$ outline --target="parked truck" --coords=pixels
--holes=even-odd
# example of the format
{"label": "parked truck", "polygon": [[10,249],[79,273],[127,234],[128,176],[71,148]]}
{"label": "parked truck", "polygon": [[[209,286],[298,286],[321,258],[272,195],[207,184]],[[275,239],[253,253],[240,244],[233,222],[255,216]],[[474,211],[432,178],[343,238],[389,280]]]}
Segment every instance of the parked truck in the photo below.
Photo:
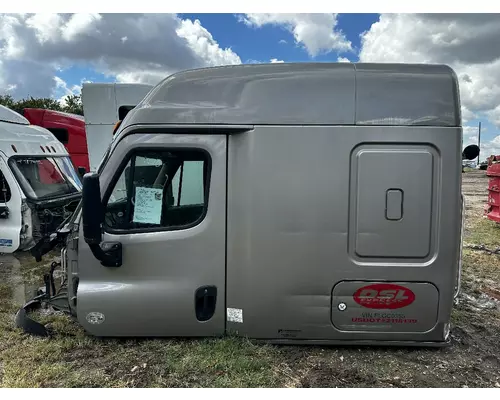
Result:
{"label": "parked truck", "polygon": [[125,117],[95,172],[84,176],[82,202],[56,239],[64,244],[61,265],[65,277],[63,295],[55,295],[50,287],[16,314],[17,325],[37,334],[48,334],[46,328],[28,317],[27,312],[43,302],[73,315],[90,335],[102,336],[141,336],[202,337],[232,334],[276,343],[444,346],[449,342],[451,309],[460,290],[461,246],[464,207],[461,189],[462,128],[457,77],[449,67],[440,65],[303,63],[230,66],[180,72],[163,80]]}
{"label": "parked truck", "polygon": [[82,175],[90,170],[89,165],[89,161],[87,141],[85,127],[85,121],[83,116],[53,110],[30,108],[23,109],[23,115],[31,124],[43,127],[50,131],[66,148],[70,156],[75,169]]}
{"label": "parked truck", "polygon": [[0,106],[0,253],[13,253],[19,250],[30,250],[41,239],[53,233],[64,220],[69,217],[76,208],[81,198],[81,181],[72,164],[68,153],[62,143],[55,138],[53,134],[46,129],[30,124],[28,120],[19,114],[3,106]]}

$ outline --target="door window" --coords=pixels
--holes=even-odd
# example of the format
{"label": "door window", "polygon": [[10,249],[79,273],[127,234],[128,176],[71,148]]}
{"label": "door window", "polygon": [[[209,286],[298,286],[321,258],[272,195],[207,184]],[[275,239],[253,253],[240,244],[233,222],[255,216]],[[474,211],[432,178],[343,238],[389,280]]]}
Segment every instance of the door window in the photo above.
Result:
{"label": "door window", "polygon": [[203,218],[206,212],[208,196],[209,166],[209,159],[207,154],[200,150],[166,150],[162,151],[140,151],[133,154],[120,173],[107,202],[105,209],[105,225],[111,231],[139,231],[184,229],[198,224]]}

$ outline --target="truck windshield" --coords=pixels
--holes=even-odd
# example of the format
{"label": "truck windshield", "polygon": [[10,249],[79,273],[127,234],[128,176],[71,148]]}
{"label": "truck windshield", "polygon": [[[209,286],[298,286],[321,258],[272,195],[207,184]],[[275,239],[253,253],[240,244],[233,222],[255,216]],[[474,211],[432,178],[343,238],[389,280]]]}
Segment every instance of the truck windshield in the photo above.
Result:
{"label": "truck windshield", "polygon": [[41,200],[73,194],[81,192],[82,186],[80,179],[71,162],[69,157],[22,157],[9,160],[11,167],[19,183],[28,198],[37,200]]}

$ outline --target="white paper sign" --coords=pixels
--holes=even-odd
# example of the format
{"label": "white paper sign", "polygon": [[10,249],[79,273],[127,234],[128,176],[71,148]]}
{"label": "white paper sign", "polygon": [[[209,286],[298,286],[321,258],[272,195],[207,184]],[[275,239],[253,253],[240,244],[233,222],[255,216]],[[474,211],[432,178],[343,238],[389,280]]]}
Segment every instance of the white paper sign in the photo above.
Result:
{"label": "white paper sign", "polygon": [[158,188],[136,187],[133,222],[140,223],[155,224],[159,225],[161,223],[162,201],[163,190]]}
{"label": "white paper sign", "polygon": [[227,308],[227,321],[232,322],[243,323],[243,310],[241,309],[231,308]]}

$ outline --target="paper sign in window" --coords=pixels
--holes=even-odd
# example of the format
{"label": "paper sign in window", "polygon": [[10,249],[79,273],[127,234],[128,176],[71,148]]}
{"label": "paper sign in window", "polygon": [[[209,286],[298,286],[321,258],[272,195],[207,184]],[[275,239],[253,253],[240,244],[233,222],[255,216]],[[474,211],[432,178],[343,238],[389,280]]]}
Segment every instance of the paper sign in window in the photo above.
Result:
{"label": "paper sign in window", "polygon": [[162,203],[163,189],[140,187],[136,187],[133,222],[137,223],[154,224],[158,225],[161,223]]}

